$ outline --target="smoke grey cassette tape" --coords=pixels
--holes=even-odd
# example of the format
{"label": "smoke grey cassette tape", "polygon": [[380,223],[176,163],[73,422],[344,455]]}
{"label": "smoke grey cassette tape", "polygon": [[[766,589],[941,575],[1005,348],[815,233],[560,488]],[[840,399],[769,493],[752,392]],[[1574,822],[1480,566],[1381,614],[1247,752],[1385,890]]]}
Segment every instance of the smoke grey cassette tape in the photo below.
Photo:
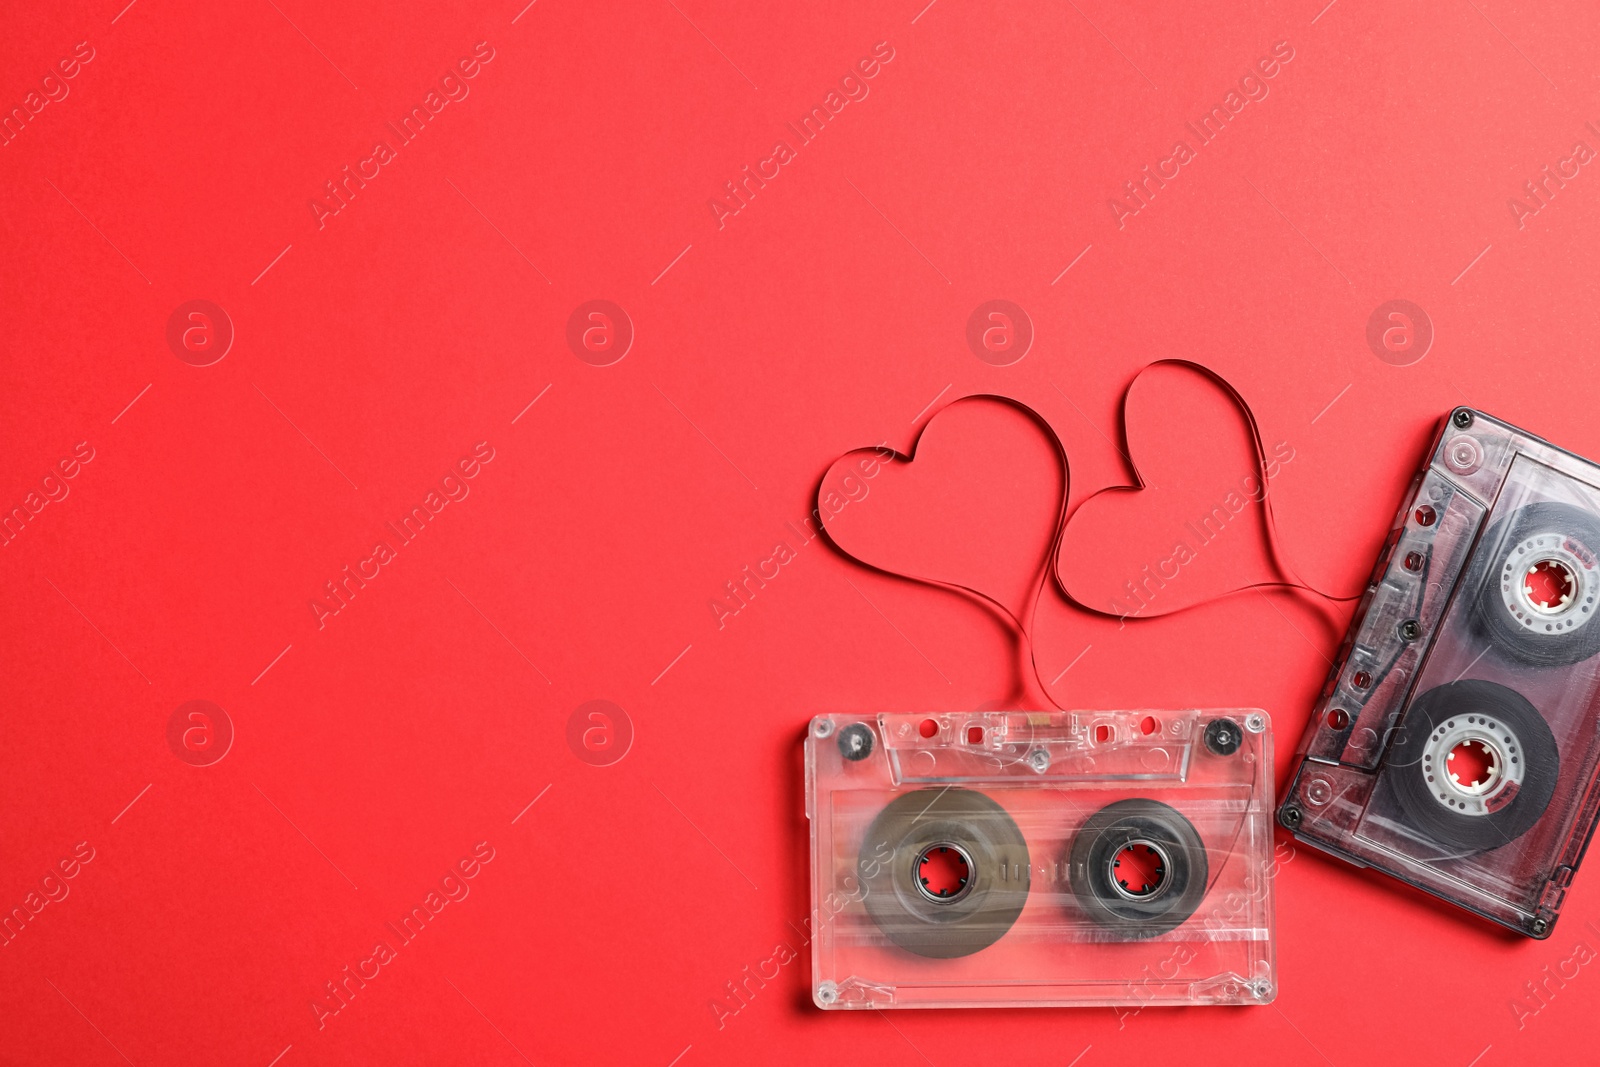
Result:
{"label": "smoke grey cassette tape", "polygon": [[1395,523],[1298,750],[1299,763],[1278,818],[1299,840],[1376,869],[1532,937],[1548,938],[1596,823],[1600,750],[1600,467],[1472,409],[1460,408],[1448,415]]}
{"label": "smoke grey cassette tape", "polygon": [[811,823],[813,998],[822,1009],[1268,1003],[1276,993],[1273,938],[1272,745],[1268,717],[1258,709],[1226,710],[881,714],[867,721],[829,715],[813,719],[806,741],[807,813]]}

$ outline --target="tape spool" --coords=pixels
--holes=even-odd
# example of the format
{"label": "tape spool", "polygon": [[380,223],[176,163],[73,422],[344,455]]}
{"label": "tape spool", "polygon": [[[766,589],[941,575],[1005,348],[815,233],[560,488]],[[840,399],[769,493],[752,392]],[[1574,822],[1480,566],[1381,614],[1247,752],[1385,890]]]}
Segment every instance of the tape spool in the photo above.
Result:
{"label": "tape spool", "polygon": [[977,791],[952,788],[919,790],[900,795],[875,818],[864,837],[859,862],[866,912],[892,942],[915,955],[944,959],[968,956],[992,945],[1010,929],[1023,910],[1029,890],[1030,860],[1027,844],[1017,824],[999,804]]}
{"label": "tape spool", "polygon": [[1550,804],[1559,771],[1559,749],[1547,722],[1530,701],[1512,689],[1491,681],[1472,679],[1443,684],[1424,693],[1407,710],[1385,774],[1413,830],[1440,845],[1469,855],[1506,845],[1531,829]]}
{"label": "tape spool", "polygon": [[1139,940],[1170,932],[1189,918],[1204,899],[1209,874],[1205,845],[1190,821],[1175,808],[1148,798],[1133,798],[1112,803],[1094,814],[1075,835],[1068,856],[1068,879],[1079,904],[1089,917],[1120,940]]}
{"label": "tape spool", "polygon": [[1600,653],[1600,578],[1596,554],[1600,549],[1600,519],[1572,505],[1543,501],[1520,508],[1489,529],[1470,582],[1479,588],[1474,607],[1478,628],[1501,652],[1530,665],[1549,667],[1574,664]]}

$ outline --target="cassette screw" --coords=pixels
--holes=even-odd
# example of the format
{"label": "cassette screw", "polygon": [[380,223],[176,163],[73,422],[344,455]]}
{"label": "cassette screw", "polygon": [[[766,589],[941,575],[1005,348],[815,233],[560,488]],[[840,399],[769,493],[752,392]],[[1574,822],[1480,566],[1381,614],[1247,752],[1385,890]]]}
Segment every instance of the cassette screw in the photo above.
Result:
{"label": "cassette screw", "polygon": [[1419,622],[1414,619],[1408,619],[1401,623],[1398,631],[1401,638],[1406,641],[1411,641],[1420,636],[1421,630]]}
{"label": "cassette screw", "polygon": [[1292,830],[1297,829],[1301,823],[1302,819],[1302,813],[1297,807],[1287,806],[1282,809],[1281,816],[1281,820],[1286,827]]}
{"label": "cassette screw", "polygon": [[1543,919],[1536,918],[1530,924],[1530,929],[1535,936],[1542,936],[1546,934],[1549,928],[1548,922]]}
{"label": "cassette screw", "polygon": [[816,992],[816,999],[823,1004],[831,1004],[837,1002],[839,998],[839,994],[836,984],[831,981],[824,981],[818,985]]}
{"label": "cassette screw", "polygon": [[1459,428],[1464,429],[1471,426],[1473,419],[1472,413],[1466,409],[1458,409],[1453,416],[1454,425]]}
{"label": "cassette screw", "polygon": [[1048,769],[1050,762],[1050,757],[1047,751],[1038,748],[1029,753],[1026,761],[1035,772],[1042,773]]}

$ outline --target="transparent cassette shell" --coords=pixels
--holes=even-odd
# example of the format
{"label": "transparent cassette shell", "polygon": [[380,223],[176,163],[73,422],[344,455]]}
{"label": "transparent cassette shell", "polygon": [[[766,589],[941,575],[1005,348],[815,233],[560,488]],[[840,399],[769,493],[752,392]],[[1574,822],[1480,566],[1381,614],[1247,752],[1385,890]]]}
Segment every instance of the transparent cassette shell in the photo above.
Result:
{"label": "transparent cassette shell", "polygon": [[807,813],[811,827],[813,1000],[821,1008],[1111,1006],[1269,1003],[1276,994],[1273,929],[1272,735],[1266,713],[1254,709],[884,714],[865,719],[826,715],[813,720],[805,743]]}
{"label": "transparent cassette shell", "polygon": [[1600,684],[1600,467],[1476,411],[1461,408],[1447,417],[1395,523],[1298,750],[1299,763],[1278,817],[1302,841],[1376,869],[1532,937],[1549,937],[1596,822]]}

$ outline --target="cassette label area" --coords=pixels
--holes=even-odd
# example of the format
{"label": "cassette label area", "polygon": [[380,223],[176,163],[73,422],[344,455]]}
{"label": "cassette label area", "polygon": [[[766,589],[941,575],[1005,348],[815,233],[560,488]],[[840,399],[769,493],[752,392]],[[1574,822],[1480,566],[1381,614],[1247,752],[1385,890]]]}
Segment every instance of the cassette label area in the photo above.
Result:
{"label": "cassette label area", "polygon": [[1272,745],[1268,717],[1255,709],[1171,711],[938,713],[816,717],[806,739],[807,811],[811,824],[813,899],[813,1000],[822,1008],[1090,1005],[1261,1004],[1275,996],[1272,893]]}
{"label": "cassette label area", "polygon": [[1461,407],[1448,416],[1398,516],[1300,746],[1300,761],[1278,817],[1301,840],[1394,876],[1532,937],[1549,937],[1596,820],[1600,693],[1600,467],[1479,412]]}

